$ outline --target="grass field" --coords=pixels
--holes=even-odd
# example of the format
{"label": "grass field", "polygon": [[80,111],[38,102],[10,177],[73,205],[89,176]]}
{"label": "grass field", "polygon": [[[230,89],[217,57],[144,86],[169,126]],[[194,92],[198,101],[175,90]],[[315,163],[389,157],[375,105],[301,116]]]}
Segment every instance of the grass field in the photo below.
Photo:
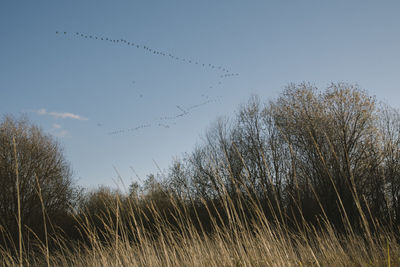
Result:
{"label": "grass field", "polygon": [[[172,199],[175,209],[173,213],[178,224],[173,226],[165,220],[163,215],[150,203],[151,214],[155,217],[156,235],[145,228],[146,221],[137,221],[134,213],[141,212],[135,201],[130,202],[132,224],[120,223],[118,204],[103,218],[103,233],[95,228],[88,218],[78,219],[82,231],[89,241],[85,244],[70,245],[60,237],[51,237],[59,244],[59,249],[49,252],[43,242],[38,244],[39,249],[19,255],[11,249],[1,251],[1,266],[8,266],[47,266],[400,266],[400,246],[391,230],[377,225],[371,226],[364,219],[364,232],[355,233],[349,225],[344,233],[339,234],[328,221],[321,219],[319,230],[304,222],[298,222],[298,228],[291,230],[284,224],[266,219],[255,201],[247,207],[234,206],[228,195],[224,200],[224,213],[230,218],[227,224],[218,224],[215,217],[212,234],[196,229],[191,218],[184,209],[178,208],[179,203]],[[241,219],[244,208],[253,210],[256,215],[251,219]],[[128,233],[134,233],[136,238],[134,243]],[[369,232],[373,227],[374,233]]]}

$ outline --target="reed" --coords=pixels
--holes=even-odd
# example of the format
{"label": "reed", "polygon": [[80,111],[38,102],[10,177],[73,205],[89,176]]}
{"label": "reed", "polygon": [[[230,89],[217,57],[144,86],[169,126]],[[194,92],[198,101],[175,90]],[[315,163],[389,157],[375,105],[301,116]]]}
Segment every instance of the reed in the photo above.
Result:
{"label": "reed", "polygon": [[23,238],[22,237],[22,232],[21,213],[21,208],[20,191],[20,187],[18,165],[17,150],[16,145],[15,136],[13,136],[13,146],[15,163],[16,181],[16,185],[17,203],[17,207],[18,215],[17,213],[18,223],[18,230],[19,252],[18,250],[19,256],[19,264],[21,267],[23,266],[22,243]]}

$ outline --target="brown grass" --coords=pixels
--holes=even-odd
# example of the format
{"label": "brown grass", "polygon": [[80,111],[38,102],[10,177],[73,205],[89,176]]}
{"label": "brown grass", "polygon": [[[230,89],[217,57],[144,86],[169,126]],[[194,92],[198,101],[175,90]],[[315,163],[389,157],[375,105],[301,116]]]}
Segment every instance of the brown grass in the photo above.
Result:
{"label": "brown grass", "polygon": [[[64,248],[49,255],[48,249],[44,249],[42,255],[27,255],[24,259],[12,257],[9,251],[1,251],[1,264],[5,266],[21,266],[23,262],[35,266],[99,266],[392,266],[400,266],[400,247],[392,233],[383,228],[372,236],[369,232],[366,236],[356,234],[338,235],[328,221],[321,220],[321,224],[325,230],[320,232],[310,225],[305,224],[302,231],[292,231],[286,226],[276,222],[272,223],[266,219],[262,212],[255,210],[257,217],[251,221],[240,220],[240,208],[232,206],[231,198],[225,197],[225,210],[231,217],[231,222],[222,227],[214,223],[214,234],[206,234],[195,230],[191,219],[181,210],[177,215],[180,222],[179,231],[167,223],[154,207],[158,235],[157,239],[145,229],[144,222],[137,221],[131,226],[122,225],[120,221],[104,221],[106,242],[100,240],[99,234],[87,218],[80,221],[81,226],[90,240],[89,245],[80,246],[70,249]],[[137,242],[130,242],[127,233],[131,230],[135,230],[138,238]],[[136,202],[132,201],[132,211],[137,209]],[[176,200],[171,200],[179,211]],[[113,212],[118,215],[118,205]],[[257,209],[257,206],[247,207]]]}
{"label": "brown grass", "polygon": [[19,245],[19,265],[22,267],[23,265],[23,260],[22,251],[23,253],[22,246],[22,233],[21,214],[20,194],[19,188],[20,189],[18,164],[18,160],[17,153],[15,137],[13,135],[13,145],[15,162],[16,182],[17,205],[18,214],[17,219],[18,217],[18,231],[19,237],[18,235]]}

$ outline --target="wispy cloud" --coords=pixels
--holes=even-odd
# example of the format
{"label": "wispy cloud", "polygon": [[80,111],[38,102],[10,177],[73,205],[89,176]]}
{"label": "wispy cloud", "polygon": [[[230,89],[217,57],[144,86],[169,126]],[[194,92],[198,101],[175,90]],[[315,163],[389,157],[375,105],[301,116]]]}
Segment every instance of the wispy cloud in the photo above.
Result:
{"label": "wispy cloud", "polygon": [[65,137],[69,134],[68,131],[64,130],[60,130],[62,131],[53,132],[52,134],[57,137],[61,137],[59,138]]}
{"label": "wispy cloud", "polygon": [[64,138],[62,137],[66,137],[70,134],[69,133],[67,130],[63,129],[61,125],[59,124],[53,124],[51,130],[50,128],[50,133],[55,136],[57,137]]}
{"label": "wispy cloud", "polygon": [[74,119],[84,121],[88,120],[88,118],[75,114],[68,112],[62,112],[64,113],[56,112],[50,112],[43,108],[42,109],[36,110],[34,111],[39,115],[47,115],[51,116],[56,119],[65,119],[69,118],[70,119]]}

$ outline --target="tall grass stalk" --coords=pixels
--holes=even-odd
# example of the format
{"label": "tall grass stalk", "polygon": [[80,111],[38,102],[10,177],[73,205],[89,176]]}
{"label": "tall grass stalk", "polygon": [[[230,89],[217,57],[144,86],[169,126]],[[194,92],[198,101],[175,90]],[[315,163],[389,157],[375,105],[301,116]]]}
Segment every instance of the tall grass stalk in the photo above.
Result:
{"label": "tall grass stalk", "polygon": [[38,189],[38,193],[41,205],[42,210],[42,214],[44,231],[45,243],[46,259],[46,263],[48,267],[50,266],[50,257],[49,252],[48,235],[47,228],[46,217],[45,208],[42,193],[41,188],[37,174],[35,172],[35,177]]}
{"label": "tall grass stalk", "polygon": [[20,186],[19,179],[18,161],[17,154],[17,150],[16,145],[15,136],[13,136],[13,146],[15,163],[16,181],[16,186],[17,202],[17,206],[18,216],[17,214],[18,220],[18,226],[19,254],[19,264],[21,267],[23,266],[22,245],[22,232],[21,213],[21,208],[20,191],[19,184]]}

